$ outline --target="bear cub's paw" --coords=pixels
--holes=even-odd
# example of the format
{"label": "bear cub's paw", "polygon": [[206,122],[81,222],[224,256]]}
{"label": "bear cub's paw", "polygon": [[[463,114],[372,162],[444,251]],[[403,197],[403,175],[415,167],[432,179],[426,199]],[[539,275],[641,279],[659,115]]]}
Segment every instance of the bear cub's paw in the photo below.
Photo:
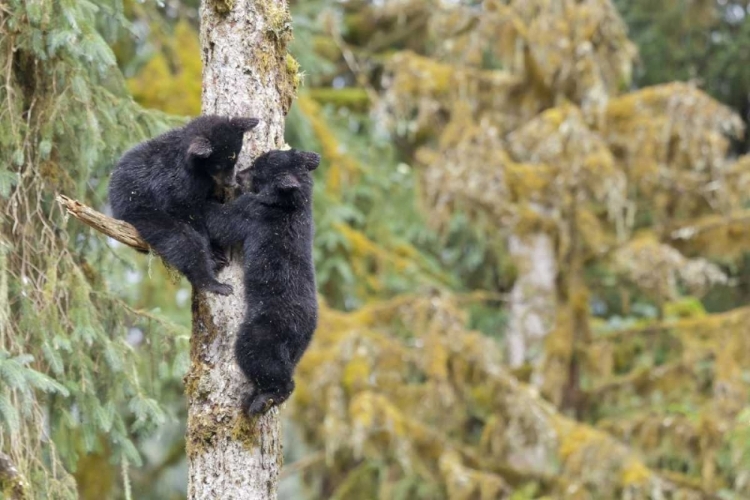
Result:
{"label": "bear cub's paw", "polygon": [[295,386],[294,382],[290,381],[285,387],[274,390],[265,390],[259,391],[255,389],[251,391],[243,398],[242,407],[242,411],[249,417],[262,415],[275,406],[279,406],[287,400],[293,391]]}
{"label": "bear cub's paw", "polygon": [[211,251],[212,258],[213,264],[213,269],[214,273],[217,273],[224,268],[229,265],[229,259],[227,256],[225,251],[221,248],[212,246]]}

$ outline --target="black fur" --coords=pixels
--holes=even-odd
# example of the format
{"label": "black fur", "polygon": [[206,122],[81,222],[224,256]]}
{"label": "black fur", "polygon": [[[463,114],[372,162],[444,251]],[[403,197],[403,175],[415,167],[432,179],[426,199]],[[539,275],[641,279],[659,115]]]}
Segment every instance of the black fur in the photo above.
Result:
{"label": "black fur", "polygon": [[240,234],[244,234],[244,281],[247,304],[246,316],[240,328],[235,348],[237,363],[255,388],[243,398],[243,410],[250,415],[262,413],[286,400],[294,389],[293,372],[310,341],[317,324],[317,302],[312,247],[314,229],[312,215],[312,177],[310,172],[318,166],[321,157],[314,153],[290,150],[269,152],[258,158],[251,168],[251,190],[213,214],[216,228],[224,227],[216,236],[221,245],[228,246],[236,242]]}
{"label": "black fur", "polygon": [[109,184],[109,195],[114,217],[131,223],[155,251],[168,263],[186,276],[194,287],[224,295],[230,294],[233,287],[220,283],[215,276],[215,271],[226,263],[226,258],[210,237],[206,214],[208,207],[216,192],[235,183],[235,164],[241,150],[244,133],[257,125],[258,120],[253,118],[231,118],[215,116],[203,116],[193,120],[183,127],[175,129],[136,146],[124,154],[113,171]]}

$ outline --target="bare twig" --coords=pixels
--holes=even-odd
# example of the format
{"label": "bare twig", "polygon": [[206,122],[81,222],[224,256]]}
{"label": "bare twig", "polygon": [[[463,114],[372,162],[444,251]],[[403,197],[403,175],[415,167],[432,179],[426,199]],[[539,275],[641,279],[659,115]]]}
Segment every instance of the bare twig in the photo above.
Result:
{"label": "bare twig", "polygon": [[66,210],[71,215],[92,228],[109,236],[116,240],[137,250],[148,252],[150,249],[149,245],[141,238],[135,228],[128,223],[111,218],[76,200],[71,199],[64,195],[57,195],[56,199]]}

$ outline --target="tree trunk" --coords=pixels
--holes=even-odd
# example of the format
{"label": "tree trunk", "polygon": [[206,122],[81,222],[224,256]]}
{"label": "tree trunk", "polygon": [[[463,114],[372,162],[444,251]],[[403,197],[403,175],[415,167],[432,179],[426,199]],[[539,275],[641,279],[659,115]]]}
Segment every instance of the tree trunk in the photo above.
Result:
{"label": "tree trunk", "polygon": [[510,252],[518,268],[518,276],[510,295],[510,313],[507,337],[508,360],[511,367],[519,367],[528,362],[535,369],[542,358],[544,339],[554,326],[556,307],[556,288],[557,266],[555,252],[551,238],[542,232],[523,236],[510,236]]}
{"label": "tree trunk", "polygon": [[0,498],[10,500],[24,500],[28,498],[26,490],[26,482],[20,474],[17,469],[8,456],[0,451]]}
{"label": "tree trunk", "polygon": [[[247,420],[239,411],[241,396],[250,387],[234,362],[233,346],[236,333],[245,311],[240,255],[232,255],[232,263],[219,274],[219,279],[234,286],[234,295],[227,297],[198,293],[193,296],[193,332],[191,342],[191,367],[185,381],[188,400],[188,424],[187,451],[189,467],[188,499],[275,499],[279,472],[282,460],[278,416],[278,410],[274,409],[256,421]],[[291,20],[286,2],[282,0],[203,0],[200,7],[203,72],[203,114],[258,117],[262,122],[247,137],[238,164],[239,169],[247,168],[259,153],[284,146],[284,119],[296,91],[297,64],[285,50],[291,36]]]}

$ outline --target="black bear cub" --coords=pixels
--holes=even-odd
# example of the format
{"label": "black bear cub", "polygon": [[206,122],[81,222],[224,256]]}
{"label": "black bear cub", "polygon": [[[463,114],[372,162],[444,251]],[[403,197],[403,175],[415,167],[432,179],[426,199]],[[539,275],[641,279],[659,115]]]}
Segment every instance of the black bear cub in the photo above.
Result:
{"label": "black bear cub", "polygon": [[124,154],[114,169],[109,182],[109,195],[114,217],[130,223],[136,228],[141,236],[164,260],[186,276],[195,288],[225,295],[232,293],[232,287],[217,280],[215,274],[218,267],[226,262],[220,250],[215,246],[206,215],[217,191],[235,184],[235,166],[242,147],[244,133],[258,125],[256,118],[233,118],[214,116],[201,116],[182,127],[172,130],[136,146]]}
{"label": "black bear cub", "polygon": [[246,315],[239,331],[235,347],[236,361],[254,387],[243,399],[243,411],[251,415],[263,413],[286,400],[294,389],[293,372],[309,343],[316,327],[318,310],[312,251],[314,228],[312,214],[312,172],[318,165],[321,157],[314,153],[291,150],[268,152],[257,159],[251,168],[251,189],[225,208],[225,213],[218,216],[225,225],[225,231],[218,240],[226,245],[231,244],[235,234],[244,234],[244,283],[247,302]]}

